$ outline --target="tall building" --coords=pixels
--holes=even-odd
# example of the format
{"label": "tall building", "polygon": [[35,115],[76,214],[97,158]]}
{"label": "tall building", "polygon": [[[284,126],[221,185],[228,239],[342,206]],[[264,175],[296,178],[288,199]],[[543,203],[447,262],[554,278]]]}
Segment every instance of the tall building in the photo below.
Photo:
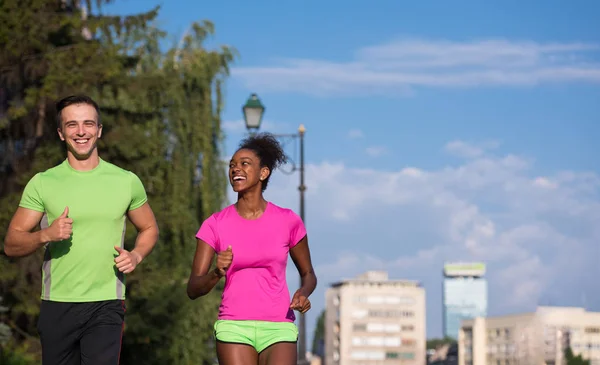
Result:
{"label": "tall building", "polygon": [[459,338],[459,365],[528,365],[532,364],[543,365],[566,365],[564,354],[565,348],[570,347],[575,355],[580,355],[585,359],[590,360],[591,365],[600,365],[600,312],[587,312],[584,308],[570,307],[538,307],[535,312],[522,314],[487,318],[477,318],[462,322]]}
{"label": "tall building", "polygon": [[325,365],[356,365],[360,364],[389,365],[395,364],[424,365],[426,352],[426,325],[425,290],[418,282],[402,280],[390,280],[387,273],[382,271],[370,271],[354,279],[346,280],[333,284],[326,292],[325,345]]}
{"label": "tall building", "polygon": [[487,283],[484,277],[485,271],[485,264],[481,263],[447,263],[444,267],[443,296],[443,332],[445,336],[457,339],[461,321],[478,317],[485,317],[487,314]]}

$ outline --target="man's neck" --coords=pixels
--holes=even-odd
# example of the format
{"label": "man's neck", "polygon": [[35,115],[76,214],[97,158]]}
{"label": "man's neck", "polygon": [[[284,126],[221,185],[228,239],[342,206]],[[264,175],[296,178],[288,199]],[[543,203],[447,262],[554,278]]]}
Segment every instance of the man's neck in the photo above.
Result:
{"label": "man's neck", "polygon": [[88,158],[84,160],[80,160],[75,157],[71,152],[68,152],[67,157],[68,162],[72,168],[78,171],[88,171],[92,170],[98,166],[100,161],[99,156],[97,152],[93,152]]}

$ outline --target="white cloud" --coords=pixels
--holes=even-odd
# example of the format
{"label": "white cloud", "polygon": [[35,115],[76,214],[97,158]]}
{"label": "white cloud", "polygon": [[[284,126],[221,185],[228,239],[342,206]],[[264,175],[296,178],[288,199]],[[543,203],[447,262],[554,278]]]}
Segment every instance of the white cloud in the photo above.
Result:
{"label": "white cloud", "polygon": [[353,139],[363,138],[364,137],[364,133],[359,129],[352,129],[348,131],[348,138]]}
{"label": "white cloud", "polygon": [[365,149],[365,151],[369,156],[373,157],[377,157],[382,155],[386,153],[387,151],[387,149],[385,147],[381,146],[370,146]]}
{"label": "white cloud", "polygon": [[259,87],[264,90],[287,91],[321,95],[362,94],[398,92],[410,93],[414,87],[445,87],[528,86],[552,82],[583,82],[600,83],[600,67],[598,63],[598,45],[578,43],[541,43],[526,41],[519,42],[499,39],[466,41],[460,42],[414,39],[404,39],[359,49],[354,58],[343,62],[312,59],[286,59],[273,65],[250,67],[239,67],[232,69],[232,75],[255,88]]}
{"label": "white cloud", "polygon": [[477,145],[455,140],[447,143],[444,149],[449,153],[460,157],[469,158],[474,158],[482,156],[487,150],[491,150],[497,148],[500,144],[492,141],[483,143]]}
{"label": "white cloud", "polygon": [[[423,282],[427,292],[429,335],[439,334],[441,319],[441,271],[444,261],[465,260],[480,260],[487,263],[490,292],[490,314],[502,314],[531,310],[535,305],[552,299],[553,304],[581,305],[579,298],[585,297],[587,304],[600,311],[600,297],[594,280],[600,273],[597,263],[600,259],[600,249],[596,246],[600,238],[600,176],[589,172],[562,171],[542,177],[536,174],[532,161],[513,155],[494,155],[489,151],[484,154],[473,154],[460,165],[434,170],[404,167],[393,170],[360,169],[340,163],[324,162],[307,165],[306,219],[314,262],[320,281],[319,287],[312,300],[314,310],[306,323],[312,328],[312,322],[323,307],[324,291],[331,282],[356,275],[370,269],[386,269],[393,278],[415,279]],[[294,208],[298,207],[297,176],[276,173],[266,194],[268,199],[278,204]],[[478,148],[463,142],[455,142],[463,150],[470,151]],[[297,275],[291,267],[289,282],[297,286]]]}
{"label": "white cloud", "polygon": [[557,183],[545,177],[538,177],[533,180],[533,185],[539,187],[547,189],[554,189],[558,187]]}

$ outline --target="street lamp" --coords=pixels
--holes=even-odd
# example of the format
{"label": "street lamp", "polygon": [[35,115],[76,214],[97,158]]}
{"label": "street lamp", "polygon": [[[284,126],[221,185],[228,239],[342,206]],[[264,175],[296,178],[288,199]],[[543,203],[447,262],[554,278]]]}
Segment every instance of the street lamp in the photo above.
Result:
{"label": "street lamp", "polygon": [[258,130],[260,126],[265,109],[256,93],[251,94],[246,103],[242,108],[243,113],[246,126],[248,130],[252,133]]}
{"label": "street lamp", "polygon": [[[290,134],[272,134],[276,137],[283,138],[287,137],[298,138],[300,143],[300,150],[299,167],[292,160],[292,171],[298,170],[300,178],[298,189],[300,197],[299,204],[299,214],[302,221],[305,222],[305,194],[306,188],[304,176],[304,143],[305,127],[301,124],[296,133]],[[260,127],[265,108],[261,103],[257,95],[253,92],[242,109],[247,129],[251,133],[255,133]],[[305,315],[300,312],[298,320],[298,328],[299,332],[298,337],[298,365],[306,365],[309,363],[306,357],[306,324]]]}

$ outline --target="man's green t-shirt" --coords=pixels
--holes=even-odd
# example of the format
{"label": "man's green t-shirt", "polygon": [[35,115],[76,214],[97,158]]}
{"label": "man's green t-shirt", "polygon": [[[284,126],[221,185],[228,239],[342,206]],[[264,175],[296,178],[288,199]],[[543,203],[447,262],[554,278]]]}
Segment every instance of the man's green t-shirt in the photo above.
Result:
{"label": "man's green t-shirt", "polygon": [[58,166],[37,174],[29,181],[23,193],[20,203],[20,207],[46,213],[42,225],[49,225],[64,212],[65,207],[69,208],[69,216],[73,221],[71,239],[47,244],[42,269],[42,299],[63,302],[86,302],[119,299],[125,299],[124,275],[117,270],[114,259],[118,254],[114,246],[123,247],[126,213],[142,206],[148,200],[142,182],[135,174],[100,159],[99,165],[91,171],[76,171],[66,160]]}

